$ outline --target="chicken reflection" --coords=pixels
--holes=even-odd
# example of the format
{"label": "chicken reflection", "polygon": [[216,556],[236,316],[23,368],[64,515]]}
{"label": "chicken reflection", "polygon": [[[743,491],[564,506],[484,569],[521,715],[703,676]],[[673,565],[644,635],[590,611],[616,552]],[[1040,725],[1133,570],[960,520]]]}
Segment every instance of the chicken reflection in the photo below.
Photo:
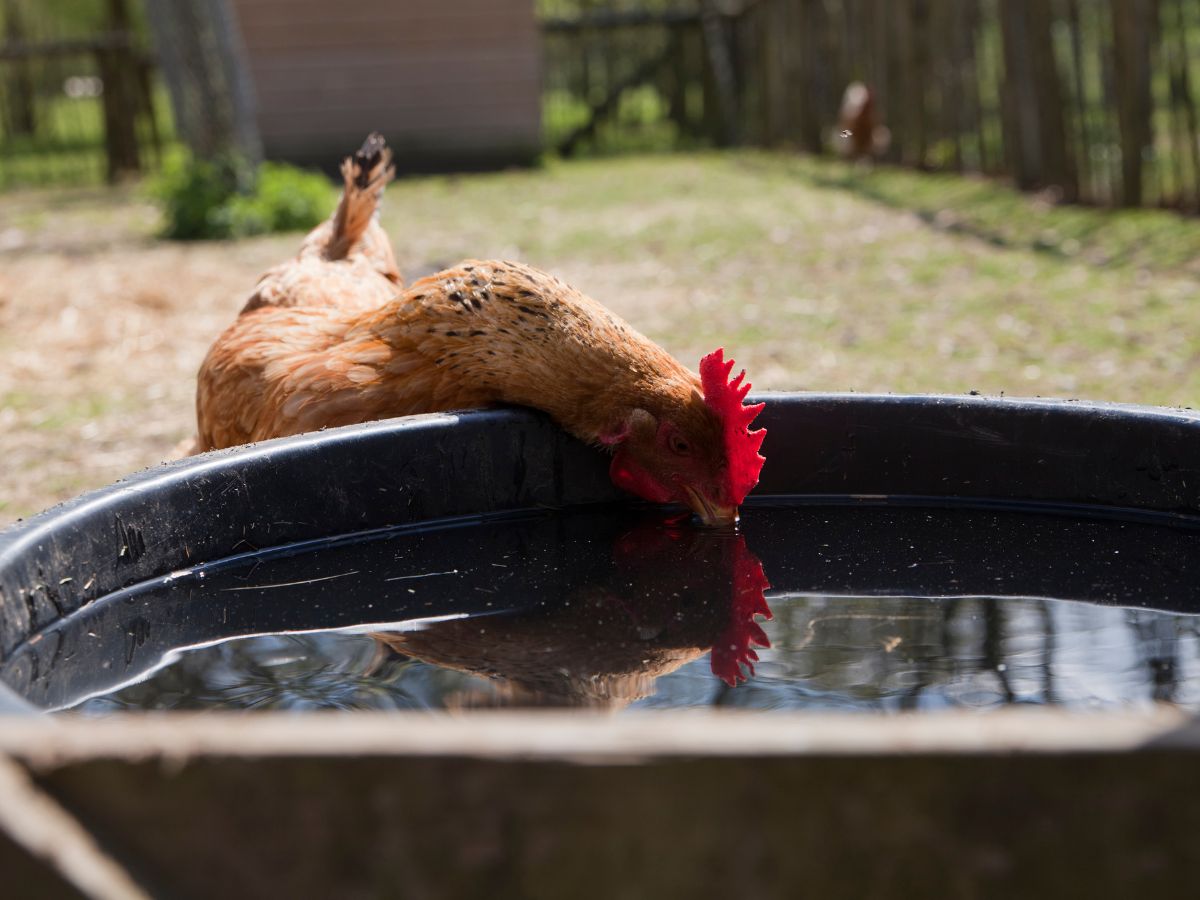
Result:
{"label": "chicken reflection", "polygon": [[[771,644],[759,621],[771,618],[764,592],[770,587],[761,564],[737,530],[697,528],[686,516],[651,515],[629,527],[627,517],[600,516],[571,525],[548,519],[499,534],[479,565],[497,572],[494,591],[475,582],[446,588],[421,588],[447,592],[425,618],[404,622],[395,630],[352,634],[335,632],[257,636],[190,651],[142,682],[85,702],[84,709],[100,710],[114,707],[193,708],[228,706],[243,708],[403,708],[437,706],[564,706],[618,709],[655,692],[655,680],[711,653],[711,672],[732,687],[753,674],[758,650]],[[493,613],[476,604],[469,613],[443,614],[463,592],[479,597],[482,590],[495,596]],[[522,558],[521,575],[507,584],[508,561]],[[422,584],[389,576],[382,581],[391,585]],[[550,553],[553,562],[543,568],[539,554]]]}
{"label": "chicken reflection", "polygon": [[618,708],[653,693],[656,679],[711,651],[711,671],[731,686],[745,680],[758,658],[756,649],[771,645],[757,618],[771,616],[764,594],[769,585],[760,562],[748,549],[742,534],[702,531],[680,522],[643,525],[620,536],[613,545],[611,575],[602,581],[580,587],[556,608],[515,615],[456,619],[430,623],[413,630],[375,634],[376,639],[398,653],[449,669],[496,679],[495,691],[470,690],[454,698],[455,705],[565,706]]}

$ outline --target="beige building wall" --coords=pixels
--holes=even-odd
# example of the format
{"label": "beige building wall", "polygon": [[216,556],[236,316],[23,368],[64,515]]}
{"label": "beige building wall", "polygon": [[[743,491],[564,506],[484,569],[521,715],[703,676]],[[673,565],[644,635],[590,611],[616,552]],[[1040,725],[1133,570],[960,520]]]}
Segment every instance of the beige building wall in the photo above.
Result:
{"label": "beige building wall", "polygon": [[358,0],[336,4],[325,0],[233,0],[255,89],[259,127],[267,157],[328,167],[359,144],[369,131],[380,130],[397,152],[398,170],[439,170],[495,166],[531,160],[540,150],[540,47],[532,0]]}

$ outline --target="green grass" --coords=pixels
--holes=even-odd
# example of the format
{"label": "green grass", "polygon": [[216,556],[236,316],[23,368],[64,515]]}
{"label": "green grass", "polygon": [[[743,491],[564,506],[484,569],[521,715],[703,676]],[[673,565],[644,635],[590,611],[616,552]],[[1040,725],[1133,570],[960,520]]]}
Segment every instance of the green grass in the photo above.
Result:
{"label": "green grass", "polygon": [[1157,209],[1099,210],[1085,206],[1052,204],[1015,191],[1002,181],[933,173],[921,173],[888,167],[867,170],[841,163],[798,158],[791,166],[797,175],[824,187],[852,192],[891,208],[912,210],[935,229],[966,234],[1000,246],[1038,251],[1068,259],[1078,258],[1103,267],[1147,267],[1163,271],[1186,269],[1200,272],[1200,221]]}

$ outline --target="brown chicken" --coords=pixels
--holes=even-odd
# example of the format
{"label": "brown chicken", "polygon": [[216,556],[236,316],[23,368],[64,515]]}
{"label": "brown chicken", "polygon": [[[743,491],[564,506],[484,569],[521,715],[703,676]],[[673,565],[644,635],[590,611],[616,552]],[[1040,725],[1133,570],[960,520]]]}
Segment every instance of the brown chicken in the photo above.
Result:
{"label": "brown chicken", "polygon": [[845,90],[839,113],[838,132],[835,138],[835,147],[842,157],[854,160],[867,160],[881,156],[887,151],[891,138],[890,132],[881,122],[874,90],[861,82],[852,82]]}
{"label": "brown chicken", "polygon": [[[298,259],[267,274],[241,316],[216,341],[201,366],[197,390],[198,452],[314,430],[398,416],[508,403],[542,409],[576,437],[612,451],[611,477],[618,486],[651,501],[685,503],[709,524],[736,521],[737,507],[756,482],[764,459],[758,452],[766,431],[747,428],[762,406],[743,405],[749,385],[727,380],[733,364],[718,350],[702,360],[699,377],[595,301],[552,276],[528,266],[508,261],[469,261],[419,281],[401,294],[384,233],[359,254],[353,228],[340,222],[371,221],[363,197],[382,188],[387,176],[373,175],[363,182],[347,173],[346,194],[331,224],[311,234]],[[364,275],[356,282],[348,263],[351,259]],[[344,244],[350,248],[344,258],[333,251]],[[357,283],[365,296],[348,298]]]}

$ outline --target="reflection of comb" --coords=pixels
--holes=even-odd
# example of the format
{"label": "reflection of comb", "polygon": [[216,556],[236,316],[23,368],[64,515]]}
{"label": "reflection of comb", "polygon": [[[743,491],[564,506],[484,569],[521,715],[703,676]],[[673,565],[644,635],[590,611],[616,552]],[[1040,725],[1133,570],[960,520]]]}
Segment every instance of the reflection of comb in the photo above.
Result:
{"label": "reflection of comb", "polygon": [[722,422],[724,446],[728,463],[728,501],[737,506],[757,483],[765,459],[759,452],[766,433],[765,428],[750,432],[748,427],[766,404],[745,405],[744,400],[751,387],[749,383],[742,384],[746,374],[744,370],[730,382],[729,377],[734,365],[734,360],[723,360],[723,347],[705,356],[699,364],[705,403],[715,412]]}
{"label": "reflection of comb", "polygon": [[748,678],[742,671],[743,664],[752,676],[758,656],[752,645],[769,649],[771,645],[769,639],[754,617],[773,618],[763,592],[770,587],[761,563],[746,547],[744,537],[738,534],[733,545],[732,596],[728,623],[714,643],[710,659],[711,671],[732,687]]}

